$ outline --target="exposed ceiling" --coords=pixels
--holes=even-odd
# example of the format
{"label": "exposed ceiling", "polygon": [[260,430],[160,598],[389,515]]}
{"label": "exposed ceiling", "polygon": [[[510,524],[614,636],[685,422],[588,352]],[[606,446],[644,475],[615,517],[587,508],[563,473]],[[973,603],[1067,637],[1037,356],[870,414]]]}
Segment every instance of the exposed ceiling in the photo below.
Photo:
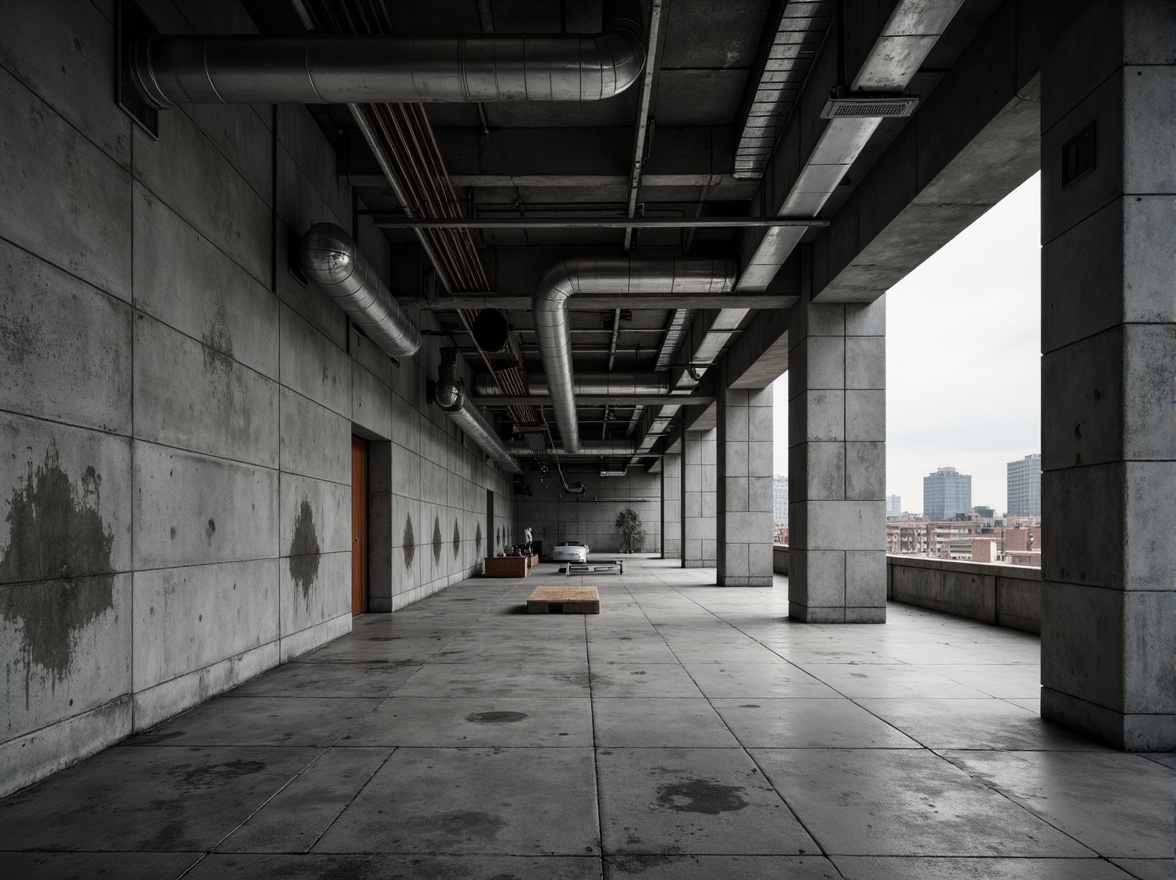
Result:
{"label": "exposed ceiling", "polygon": [[[528,301],[542,272],[568,257],[735,256],[737,230],[730,226],[625,228],[562,228],[552,222],[574,218],[603,221],[633,217],[684,224],[695,218],[748,218],[771,147],[797,104],[805,79],[826,42],[838,40],[833,0],[642,0],[642,11],[652,38],[646,75],[620,96],[596,102],[441,103],[421,105],[422,141],[430,130],[437,146],[421,150],[428,176],[446,175],[455,201],[446,214],[422,204],[418,214],[535,223],[446,233],[472,237],[488,289],[471,280],[451,288],[490,294],[506,304],[523,373],[542,374]],[[262,34],[302,33],[299,7],[325,30],[381,31],[399,33],[598,33],[601,28],[601,0],[244,0]],[[693,352],[674,350],[691,320],[712,320],[715,312],[694,312],[699,303],[683,302],[675,309],[635,301],[570,313],[575,373],[647,374],[692,363]],[[339,153],[340,168],[375,221],[403,225],[406,215],[346,106],[315,106],[310,110]],[[911,79],[907,92],[926,97],[992,9],[991,0],[968,0]],[[657,408],[624,400],[602,406],[595,399],[577,409],[583,440],[640,443]],[[831,217],[908,120],[883,120],[821,212]],[[507,363],[479,353],[469,330],[471,312],[433,306],[431,313],[476,370]],[[538,398],[527,414],[486,396],[478,399],[508,439],[516,422],[545,421],[559,443],[551,410]],[[404,226],[383,229],[394,246],[416,250],[421,235]],[[616,470],[636,458],[593,458],[592,466]],[[848,4],[871,7],[893,8],[896,0]],[[735,316],[742,326],[755,319],[755,310]],[[653,444],[643,462],[651,465],[661,445]],[[426,280],[409,295],[426,299]],[[417,259],[412,263],[427,275],[429,260]],[[811,242],[822,230],[813,228],[801,240]],[[424,161],[430,149],[444,165]]]}

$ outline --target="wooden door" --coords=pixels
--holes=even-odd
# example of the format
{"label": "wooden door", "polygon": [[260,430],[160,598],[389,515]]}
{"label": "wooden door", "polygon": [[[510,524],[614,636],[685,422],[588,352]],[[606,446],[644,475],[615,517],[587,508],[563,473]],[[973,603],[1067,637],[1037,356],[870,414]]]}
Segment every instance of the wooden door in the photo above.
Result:
{"label": "wooden door", "polygon": [[367,612],[368,584],[368,536],[367,519],[368,451],[367,442],[361,438],[352,436],[352,500],[351,521],[352,543],[352,614],[357,615]]}

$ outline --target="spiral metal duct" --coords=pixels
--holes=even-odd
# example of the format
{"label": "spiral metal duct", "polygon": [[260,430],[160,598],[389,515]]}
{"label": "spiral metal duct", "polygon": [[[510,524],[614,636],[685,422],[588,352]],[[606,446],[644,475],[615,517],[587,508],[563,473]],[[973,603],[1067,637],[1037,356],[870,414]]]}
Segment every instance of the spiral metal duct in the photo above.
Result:
{"label": "spiral metal duct", "polygon": [[436,102],[595,101],[615,96],[636,82],[644,65],[646,36],[640,3],[635,0],[605,0],[602,33],[594,35],[550,35],[360,36],[313,34],[297,37],[151,35],[139,38],[131,49],[132,78],[145,99],[158,110],[186,103],[284,103],[317,104]]}
{"label": "spiral metal duct", "polygon": [[[610,396],[622,400],[626,397],[667,396],[672,392],[668,374],[648,373],[637,374],[599,373],[588,373],[574,376],[574,393],[579,396]],[[498,397],[507,395],[490,375],[480,374],[474,379],[474,392],[479,397]],[[527,380],[529,395],[543,397],[550,396],[547,380],[543,374],[529,374]]]}
{"label": "spiral metal duct", "polygon": [[719,294],[731,291],[735,284],[736,270],[733,260],[701,258],[671,259],[598,258],[568,260],[557,264],[547,271],[538,284],[532,303],[533,317],[544,371],[563,447],[570,454],[578,453],[580,446],[575,400],[576,386],[573,371],[569,315],[570,302],[578,293],[617,294],[619,304],[626,295],[666,294],[669,306],[675,294]]}
{"label": "spiral metal duct", "polygon": [[436,404],[456,425],[480,447],[504,470],[513,473],[522,473],[522,469],[485,418],[467,399],[454,353],[443,353],[443,359],[438,368],[438,378],[435,395]]}
{"label": "spiral metal duct", "polygon": [[338,305],[350,315],[352,321],[387,354],[394,357],[412,357],[421,347],[421,334],[377,276],[375,269],[359,253],[355,242],[344,229],[332,223],[319,223],[311,227],[301,241],[301,260],[304,271]]}
{"label": "spiral metal duct", "polygon": [[632,443],[599,441],[601,442],[590,442],[582,444],[578,451],[573,453],[564,448],[536,450],[523,446],[509,448],[510,454],[520,457],[550,456],[569,457],[574,456],[597,457],[626,457],[634,455],[636,451],[636,445]]}

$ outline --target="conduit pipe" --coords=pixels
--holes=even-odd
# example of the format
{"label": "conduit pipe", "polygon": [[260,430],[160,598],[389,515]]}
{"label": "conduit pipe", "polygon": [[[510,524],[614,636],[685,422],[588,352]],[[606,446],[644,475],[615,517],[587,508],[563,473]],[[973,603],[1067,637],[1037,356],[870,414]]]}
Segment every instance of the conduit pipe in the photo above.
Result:
{"label": "conduit pipe", "polygon": [[[611,397],[621,401],[629,397],[670,396],[671,386],[668,374],[648,373],[637,374],[587,373],[573,377],[573,392],[577,397],[588,396]],[[497,385],[492,377],[480,373],[474,380],[474,393],[479,397],[496,397],[505,396],[505,392]],[[542,374],[529,374],[527,379],[529,394],[536,397],[546,397],[550,395],[546,376]]]}
{"label": "conduit pipe", "polygon": [[468,400],[456,361],[456,353],[450,350],[442,353],[442,361],[439,365],[435,397],[438,407],[493,460],[504,470],[521,475],[522,469],[502,442],[495,430],[484,417]]}
{"label": "conduit pipe", "polygon": [[304,271],[328,296],[348,314],[353,322],[386,353],[396,358],[413,356],[421,347],[421,334],[380,280],[371,264],[363,258],[351,236],[339,226],[329,223],[315,224],[303,237],[301,245],[301,260]]}
{"label": "conduit pipe", "polygon": [[667,295],[667,306],[673,306],[672,296],[687,293],[716,295],[728,292],[734,287],[736,274],[734,261],[727,259],[692,258],[671,260],[618,258],[569,259],[553,266],[540,280],[532,301],[533,318],[544,371],[563,447],[570,454],[578,453],[580,446],[576,409],[569,315],[570,302],[577,294],[616,295],[619,304],[626,295]]}
{"label": "conduit pipe", "polygon": [[604,0],[602,33],[593,35],[396,35],[364,36],[311,33],[300,37],[271,37],[244,35],[146,35],[134,41],[131,54],[132,78],[145,99],[158,110],[186,103],[275,103],[320,104],[434,102],[593,101],[614,97],[636,82],[644,66],[646,33],[638,0]]}

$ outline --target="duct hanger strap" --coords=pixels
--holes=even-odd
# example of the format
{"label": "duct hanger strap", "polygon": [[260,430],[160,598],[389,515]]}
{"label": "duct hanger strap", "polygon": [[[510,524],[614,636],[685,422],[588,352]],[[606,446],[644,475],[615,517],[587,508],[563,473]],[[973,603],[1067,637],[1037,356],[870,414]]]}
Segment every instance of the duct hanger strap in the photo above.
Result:
{"label": "duct hanger strap", "polygon": [[606,2],[603,31],[595,35],[498,35],[444,36],[307,34],[303,37],[146,35],[135,41],[131,56],[132,78],[145,99],[157,110],[187,103],[298,103],[302,104],[434,102],[593,101],[618,95],[638,79],[645,62],[645,33],[639,3],[630,0]]}

